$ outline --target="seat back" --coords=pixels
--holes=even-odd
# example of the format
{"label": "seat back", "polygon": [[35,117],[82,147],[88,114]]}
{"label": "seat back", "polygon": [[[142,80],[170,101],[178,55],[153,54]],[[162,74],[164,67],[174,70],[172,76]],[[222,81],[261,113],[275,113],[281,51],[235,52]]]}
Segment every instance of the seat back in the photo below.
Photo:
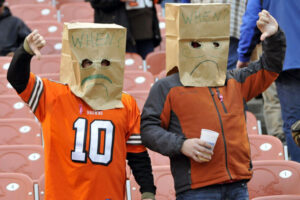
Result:
{"label": "seat back", "polygon": [[[174,200],[175,198],[174,181],[170,170],[170,166],[168,165],[166,166],[153,166],[153,170],[154,182],[157,188],[156,193],[156,200]],[[134,178],[132,174],[130,178],[132,199],[141,199],[141,195],[139,191],[139,187]]]}
{"label": "seat back", "polygon": [[154,82],[154,78],[152,74],[148,72],[140,71],[125,71],[124,75],[124,79],[123,90],[129,92],[127,93],[131,93],[128,91],[137,90],[150,90],[150,89]]}
{"label": "seat back", "polygon": [[60,74],[58,73],[42,73],[44,74],[40,74],[38,75],[42,78],[47,78],[49,80],[55,81],[59,81],[60,79]]}
{"label": "seat back", "polygon": [[52,7],[51,5],[45,4],[21,4],[19,5],[14,5],[10,6],[10,9],[13,15],[18,17],[24,21],[26,22],[31,21],[46,21],[48,20],[57,21],[57,12],[56,8]]}
{"label": "seat back", "polygon": [[6,77],[7,71],[8,70],[12,57],[8,57],[0,56],[0,75],[5,75]]}
{"label": "seat back", "polygon": [[274,136],[268,135],[249,135],[249,139],[251,151],[251,156],[252,160],[284,160],[284,152],[283,145],[279,139]]}
{"label": "seat back", "polygon": [[44,200],[45,198],[45,175],[43,174],[38,180],[39,194],[39,200]]}
{"label": "seat back", "polygon": [[17,92],[16,91],[8,81],[7,78],[7,76],[5,75],[0,74],[0,95],[17,95]]}
{"label": "seat back", "polygon": [[50,20],[52,21],[29,21],[26,23],[29,27],[32,30],[37,29],[42,36],[47,39],[47,38],[56,37],[62,37],[63,25],[64,24],[59,23],[56,21]]}
{"label": "seat back", "polygon": [[62,44],[62,38],[60,37],[53,37],[49,38],[46,38],[46,44],[41,50],[42,57],[44,55],[49,55],[56,54],[60,55],[61,54]]}
{"label": "seat back", "polygon": [[143,108],[144,105],[149,93],[149,90],[132,90],[127,92],[134,97],[136,101],[138,107],[141,113],[142,112]]}
{"label": "seat back", "polygon": [[161,51],[157,52],[152,52],[147,55],[145,60],[146,60],[147,71],[151,72],[153,75],[154,76],[158,75],[160,72],[166,69],[166,58],[165,51]]}
{"label": "seat back", "polygon": [[36,120],[30,119],[20,118],[18,119],[0,119],[0,145],[6,145],[27,144],[38,145],[42,145],[42,132],[40,124]]}
{"label": "seat back", "polygon": [[35,117],[33,113],[31,111],[29,107],[19,96],[15,95],[0,95],[0,108],[1,110],[0,115],[0,119],[17,118],[25,118],[34,119]]}
{"label": "seat back", "polygon": [[23,174],[15,173],[0,173],[0,200],[34,200],[33,181],[27,176]]}
{"label": "seat back", "polygon": [[147,149],[149,156],[150,157],[152,166],[170,165],[170,162],[169,157],[163,155],[159,153],[153,151],[149,149]]}
{"label": "seat back", "polygon": [[56,8],[59,9],[60,9],[60,8],[63,4],[70,3],[80,2],[84,2],[84,0],[56,0]]}
{"label": "seat back", "polygon": [[9,6],[16,5],[33,4],[41,4],[45,5],[43,4],[51,5],[51,0],[5,0],[8,2]]}
{"label": "seat back", "polygon": [[267,160],[263,161],[253,161],[253,175],[252,179],[248,183],[248,188],[250,199],[257,197],[263,196],[274,195],[300,195],[300,187],[299,183],[300,177],[300,164],[296,162],[292,161],[280,160]]}
{"label": "seat back", "polygon": [[135,53],[126,53],[125,58],[125,71],[132,70],[136,71],[137,70],[143,70],[143,61],[142,57],[139,54]]}
{"label": "seat back", "polygon": [[254,198],[251,200],[300,200],[300,195],[273,195],[269,196],[266,196]]}
{"label": "seat back", "polygon": [[38,57],[33,57],[32,61],[31,62],[31,72],[35,73],[36,74],[44,74],[55,73],[59,73],[60,71],[60,64],[61,56],[59,55],[43,55],[39,61],[37,58]]}
{"label": "seat back", "polygon": [[251,112],[250,111],[246,111],[246,126],[248,134],[251,135],[251,134],[258,135],[258,128],[256,116]]}
{"label": "seat back", "polygon": [[94,11],[89,2],[76,2],[74,3],[65,3],[60,6],[60,17],[61,22],[76,22],[76,20],[79,20],[81,22],[93,22],[94,18]]}
{"label": "seat back", "polygon": [[38,180],[40,176],[44,173],[44,151],[42,146],[40,145],[1,145],[0,148],[0,172],[3,173],[22,173],[27,175],[33,180]]}

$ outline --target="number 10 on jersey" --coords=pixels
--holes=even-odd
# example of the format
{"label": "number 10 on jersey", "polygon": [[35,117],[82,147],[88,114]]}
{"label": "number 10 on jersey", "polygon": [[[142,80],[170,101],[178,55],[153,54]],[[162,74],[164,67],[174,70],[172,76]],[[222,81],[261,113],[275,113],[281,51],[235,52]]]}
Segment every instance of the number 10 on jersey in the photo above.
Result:
{"label": "number 10 on jersey", "polygon": [[[87,153],[89,156],[89,158],[93,164],[108,165],[112,160],[112,155],[114,136],[114,126],[111,121],[103,120],[95,120],[89,124],[90,128],[89,130],[90,137],[89,148],[89,152],[86,151],[87,136],[88,120],[83,118],[77,118],[73,125],[73,130],[75,130],[75,146],[71,153],[71,157],[72,161],[86,163],[87,161]],[[101,143],[100,137],[101,132],[104,132],[104,142]],[[99,150],[101,149],[100,144],[104,145],[104,151],[102,155]]]}

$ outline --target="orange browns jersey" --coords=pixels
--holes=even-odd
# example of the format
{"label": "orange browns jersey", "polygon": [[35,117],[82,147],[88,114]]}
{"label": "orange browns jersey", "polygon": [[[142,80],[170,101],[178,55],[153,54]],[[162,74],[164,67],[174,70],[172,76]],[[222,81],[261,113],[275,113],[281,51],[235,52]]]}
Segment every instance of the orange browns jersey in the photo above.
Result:
{"label": "orange browns jersey", "polygon": [[83,101],[72,93],[68,86],[52,81],[46,79],[42,79],[31,73],[27,87],[20,95],[28,105],[42,124],[44,140],[45,156],[45,189],[46,193],[45,196],[46,200],[119,200],[124,199],[126,171],[125,172],[126,156],[127,152],[139,153],[145,151],[145,147],[141,145],[140,128],[140,114],[134,98],[127,94],[122,93],[122,102],[125,108],[100,111],[94,111]]}

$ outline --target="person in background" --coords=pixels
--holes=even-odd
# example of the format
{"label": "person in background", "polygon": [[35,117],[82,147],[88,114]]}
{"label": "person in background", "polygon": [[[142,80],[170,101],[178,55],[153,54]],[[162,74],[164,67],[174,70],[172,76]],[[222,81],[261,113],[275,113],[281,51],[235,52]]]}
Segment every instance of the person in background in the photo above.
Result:
{"label": "person in background", "polygon": [[0,52],[0,56],[13,56],[14,53],[16,49],[22,45],[25,38],[31,31],[24,22],[20,19],[12,15],[9,8],[5,5],[5,0],[0,0]]}
{"label": "person in background", "polygon": [[[250,153],[250,146],[246,127],[245,112],[245,103],[266,89],[278,76],[282,69],[285,52],[285,37],[274,18],[265,10],[260,13],[257,25],[262,34],[263,48],[263,54],[259,61],[250,63],[248,68],[229,70],[226,74],[229,43],[229,29],[230,9],[227,4],[209,4],[205,5],[193,4],[184,5],[166,4],[166,15],[170,20],[166,30],[166,56],[168,76],[156,82],[152,87],[144,106],[141,118],[141,133],[143,144],[148,148],[169,157],[171,164],[171,170],[174,180],[177,200],[196,200],[216,199],[245,200],[249,199],[247,187],[247,182],[252,176],[252,165]],[[200,139],[202,129],[208,129],[220,133],[213,150],[211,144]],[[176,30],[168,30],[169,26],[182,23]],[[175,22],[171,20],[173,16],[179,16]],[[178,32],[182,35],[174,35]]]}
{"label": "person in background", "polygon": [[146,55],[154,50],[155,47],[159,45],[161,41],[161,37],[158,23],[158,19],[156,14],[156,10],[153,2],[149,0],[139,0],[135,1],[129,0],[90,0],[90,2],[95,11],[94,16],[94,23],[113,23],[121,25],[127,28],[127,37],[126,52],[134,52],[139,54],[145,60]]}
{"label": "person in background", "polygon": [[[299,46],[300,42],[300,24],[294,19],[299,19],[300,15],[300,5],[298,0],[248,0],[248,2],[241,29],[241,35],[238,50],[239,56],[239,60],[236,67],[240,68],[248,66],[249,59],[252,51],[258,42],[261,35],[256,26],[257,14],[263,9],[267,10],[274,16],[285,33],[287,41],[287,47],[283,69],[283,71],[275,82],[277,94],[279,99],[283,124],[283,130],[288,150],[292,160],[295,161],[300,162],[300,148],[294,143],[291,132],[291,127],[300,117],[300,50]],[[276,99],[276,93],[274,92],[273,98]],[[277,117],[274,122],[278,122]],[[274,107],[279,109],[279,106]]]}

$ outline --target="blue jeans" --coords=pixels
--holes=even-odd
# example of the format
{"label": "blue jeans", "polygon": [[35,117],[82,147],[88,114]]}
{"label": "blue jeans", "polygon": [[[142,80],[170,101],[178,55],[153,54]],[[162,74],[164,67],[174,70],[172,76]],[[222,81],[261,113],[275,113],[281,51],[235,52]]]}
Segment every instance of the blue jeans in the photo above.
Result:
{"label": "blue jeans", "polygon": [[230,37],[229,51],[227,67],[228,70],[235,69],[236,67],[237,62],[238,58],[238,54],[237,49],[238,48],[239,40],[238,39],[234,37]]}
{"label": "blue jeans", "polygon": [[291,130],[291,125],[300,119],[300,69],[296,69],[292,70],[289,70],[281,72],[276,82],[278,97],[280,101],[281,109],[283,124],[283,130],[285,134],[288,151],[291,157],[291,160],[295,161],[300,162],[300,148],[295,143],[292,137]]}
{"label": "blue jeans", "polygon": [[205,187],[196,189],[189,190],[178,194],[176,200],[249,200],[249,196],[247,186],[247,182],[245,181],[241,181],[237,182],[224,184],[219,184]]}

